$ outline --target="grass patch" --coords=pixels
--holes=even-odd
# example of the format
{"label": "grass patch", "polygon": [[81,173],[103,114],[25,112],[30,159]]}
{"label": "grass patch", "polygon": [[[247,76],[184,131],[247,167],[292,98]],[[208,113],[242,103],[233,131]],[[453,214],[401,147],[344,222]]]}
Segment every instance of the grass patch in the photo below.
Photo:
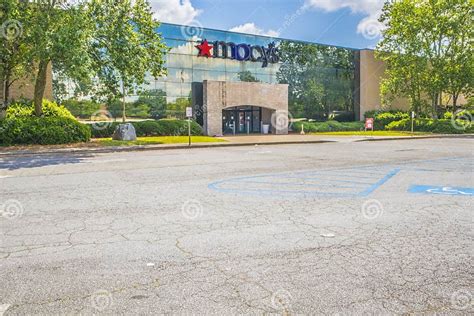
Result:
{"label": "grass patch", "polygon": [[422,132],[418,132],[410,133],[412,132],[392,131],[343,131],[339,132],[328,132],[312,133],[310,134],[317,135],[323,135],[344,136],[408,136],[425,135],[430,133]]}
{"label": "grass patch", "polygon": [[[153,137],[138,137],[136,141],[123,141],[113,140],[109,138],[103,138],[93,139],[93,141],[105,146],[125,146],[140,145],[163,144],[171,144],[188,143],[188,136],[157,136]],[[205,136],[192,136],[191,139],[192,143],[201,143],[222,142],[226,141],[221,139]]]}

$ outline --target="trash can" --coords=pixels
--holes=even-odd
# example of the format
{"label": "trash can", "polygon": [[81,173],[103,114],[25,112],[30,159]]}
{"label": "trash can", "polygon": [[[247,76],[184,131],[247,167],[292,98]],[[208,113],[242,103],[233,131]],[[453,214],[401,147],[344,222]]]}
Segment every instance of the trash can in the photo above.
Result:
{"label": "trash can", "polygon": [[269,129],[270,125],[268,124],[263,124],[262,126],[262,130],[263,134],[267,134],[269,133]]}

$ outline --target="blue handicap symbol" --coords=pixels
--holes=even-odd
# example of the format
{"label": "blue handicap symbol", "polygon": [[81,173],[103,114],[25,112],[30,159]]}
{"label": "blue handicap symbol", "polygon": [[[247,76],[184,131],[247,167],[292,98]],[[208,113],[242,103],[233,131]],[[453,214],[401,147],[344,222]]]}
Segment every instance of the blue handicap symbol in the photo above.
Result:
{"label": "blue handicap symbol", "polygon": [[474,196],[474,188],[459,187],[443,186],[416,185],[412,185],[409,189],[408,192],[412,193],[431,194],[449,195],[453,195]]}

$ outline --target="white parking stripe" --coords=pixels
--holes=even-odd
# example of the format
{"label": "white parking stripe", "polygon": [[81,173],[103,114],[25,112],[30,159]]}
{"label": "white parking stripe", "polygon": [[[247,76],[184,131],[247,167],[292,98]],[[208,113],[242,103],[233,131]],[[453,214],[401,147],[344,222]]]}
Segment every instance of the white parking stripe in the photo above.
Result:
{"label": "white parking stripe", "polygon": [[11,305],[9,304],[0,304],[0,316],[2,316],[7,310]]}

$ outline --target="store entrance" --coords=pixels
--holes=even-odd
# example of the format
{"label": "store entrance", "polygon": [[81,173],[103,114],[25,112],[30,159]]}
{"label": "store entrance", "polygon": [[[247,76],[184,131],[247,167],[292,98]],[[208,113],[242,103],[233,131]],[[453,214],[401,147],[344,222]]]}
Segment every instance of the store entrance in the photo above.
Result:
{"label": "store entrance", "polygon": [[241,134],[260,133],[261,129],[261,107],[246,106],[248,107],[237,107],[226,109],[222,111],[223,128],[222,129],[224,134]]}

